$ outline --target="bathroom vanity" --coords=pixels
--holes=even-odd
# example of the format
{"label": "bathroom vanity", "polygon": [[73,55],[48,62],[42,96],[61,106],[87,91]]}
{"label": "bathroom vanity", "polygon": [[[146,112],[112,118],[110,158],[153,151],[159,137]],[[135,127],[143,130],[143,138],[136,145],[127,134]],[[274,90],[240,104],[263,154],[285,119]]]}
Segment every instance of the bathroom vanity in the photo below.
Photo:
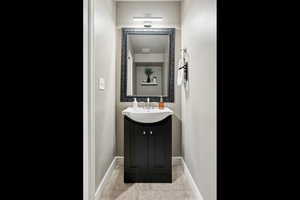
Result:
{"label": "bathroom vanity", "polygon": [[[148,100],[154,102],[174,102],[175,37],[175,28],[122,28],[121,73],[121,87],[120,102],[133,102],[135,98],[138,102],[145,102]],[[171,161],[172,149],[172,116],[173,112],[168,108],[161,109],[155,108],[148,109],[134,106],[134,102],[133,107],[129,107],[122,112],[124,116],[124,183],[143,182],[172,182],[172,165]]]}
{"label": "bathroom vanity", "polygon": [[154,108],[156,109],[130,108],[125,109],[122,113],[124,116],[124,158],[124,183],[143,182],[161,182],[172,183],[172,118],[173,111],[167,108],[162,109]]}

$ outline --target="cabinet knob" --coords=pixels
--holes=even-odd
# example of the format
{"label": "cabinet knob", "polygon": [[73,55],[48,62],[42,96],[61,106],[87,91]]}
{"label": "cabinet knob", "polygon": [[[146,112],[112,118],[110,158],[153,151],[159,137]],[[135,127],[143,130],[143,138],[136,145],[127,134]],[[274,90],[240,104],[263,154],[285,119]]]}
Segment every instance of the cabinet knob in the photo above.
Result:
{"label": "cabinet knob", "polygon": [[145,133],[147,132],[143,131],[143,135],[147,134]]}
{"label": "cabinet knob", "polygon": [[151,136],[152,135],[152,131],[150,131]]}

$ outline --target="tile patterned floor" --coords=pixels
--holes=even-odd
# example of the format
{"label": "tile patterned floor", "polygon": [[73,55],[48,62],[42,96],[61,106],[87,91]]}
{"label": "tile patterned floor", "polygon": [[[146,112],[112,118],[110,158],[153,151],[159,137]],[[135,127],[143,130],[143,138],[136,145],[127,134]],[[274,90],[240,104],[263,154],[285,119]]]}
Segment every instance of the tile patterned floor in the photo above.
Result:
{"label": "tile patterned floor", "polygon": [[173,179],[172,183],[142,183],[126,184],[123,182],[124,172],[124,166],[123,159],[118,159],[115,169],[114,169],[110,178],[101,195],[100,200],[199,200],[196,194],[193,190],[184,172],[183,166],[180,160],[174,160],[172,166],[172,170]]}

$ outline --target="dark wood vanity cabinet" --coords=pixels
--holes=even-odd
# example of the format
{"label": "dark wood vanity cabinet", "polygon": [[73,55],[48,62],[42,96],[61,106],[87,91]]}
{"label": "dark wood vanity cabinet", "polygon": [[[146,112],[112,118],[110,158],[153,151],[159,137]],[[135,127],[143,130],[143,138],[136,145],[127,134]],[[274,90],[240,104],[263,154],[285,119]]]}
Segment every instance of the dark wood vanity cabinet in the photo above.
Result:
{"label": "dark wood vanity cabinet", "polygon": [[168,116],[168,117],[159,122],[153,123],[142,123],[136,122],[132,120],[126,116],[124,116],[124,158],[125,156],[124,165],[124,183],[143,182],[172,182],[172,159],[171,161],[172,153],[172,116]]}

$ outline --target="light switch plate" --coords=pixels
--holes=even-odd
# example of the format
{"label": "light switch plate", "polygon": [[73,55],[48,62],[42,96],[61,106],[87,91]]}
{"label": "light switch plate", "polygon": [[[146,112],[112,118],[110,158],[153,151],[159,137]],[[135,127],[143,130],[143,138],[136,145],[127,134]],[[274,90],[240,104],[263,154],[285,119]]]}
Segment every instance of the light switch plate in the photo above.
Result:
{"label": "light switch plate", "polygon": [[99,80],[98,84],[99,82],[98,86],[100,87],[97,87],[101,90],[104,90],[105,88],[105,82],[104,78],[99,78]]}

